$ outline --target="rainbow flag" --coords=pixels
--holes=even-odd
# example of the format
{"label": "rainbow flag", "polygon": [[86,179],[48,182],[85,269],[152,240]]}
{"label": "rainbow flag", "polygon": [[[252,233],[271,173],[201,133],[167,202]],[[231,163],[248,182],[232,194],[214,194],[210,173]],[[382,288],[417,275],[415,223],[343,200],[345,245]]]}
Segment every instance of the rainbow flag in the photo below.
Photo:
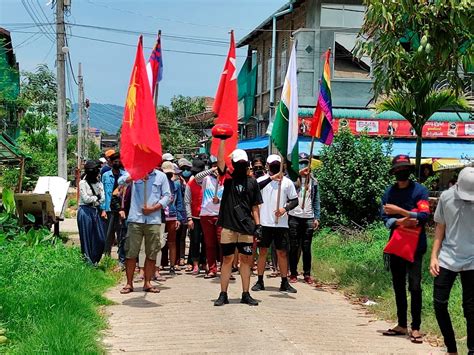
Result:
{"label": "rainbow flag", "polygon": [[331,76],[329,59],[330,60],[331,52],[329,48],[325,54],[325,60],[324,69],[321,78],[319,96],[313,118],[310,135],[317,138],[321,142],[327,145],[331,145],[333,140],[334,134],[332,125],[333,119],[332,111],[331,90],[330,76]]}

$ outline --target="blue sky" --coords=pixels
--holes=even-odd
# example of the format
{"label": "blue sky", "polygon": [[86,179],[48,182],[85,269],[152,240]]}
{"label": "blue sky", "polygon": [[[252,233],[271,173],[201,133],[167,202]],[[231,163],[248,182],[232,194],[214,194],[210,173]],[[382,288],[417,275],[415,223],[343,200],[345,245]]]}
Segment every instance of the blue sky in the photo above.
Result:
{"label": "blue sky", "polygon": [[[98,26],[149,33],[144,39],[146,60],[155,41],[153,34],[160,28],[163,33],[162,45],[164,52],[164,77],[160,87],[160,103],[168,104],[171,97],[179,94],[193,96],[214,96],[228,49],[229,30],[234,29],[237,42],[287,1],[283,0],[118,0],[72,0],[71,12],[65,21],[73,24]],[[77,76],[77,64],[82,61],[86,95],[92,102],[109,103],[123,105],[135,52],[138,35],[119,32],[107,31],[77,26],[73,26],[68,30],[71,61]],[[50,0],[0,0],[0,27],[4,27],[12,32],[12,39],[18,61],[22,70],[34,70],[38,64],[45,63],[55,71],[55,46],[38,27],[23,25],[34,23],[24,6],[23,2],[29,7],[30,11],[44,22],[46,17],[53,23],[54,11],[47,4]],[[75,37],[79,36],[123,43],[131,46],[106,43]],[[73,101],[77,101],[77,87],[73,85],[67,90],[68,97],[73,96]],[[219,54],[214,56],[172,52],[169,50]],[[237,56],[246,56],[246,48],[237,51]],[[53,33],[53,28],[45,26],[42,31]],[[239,68],[245,58],[237,57]]]}

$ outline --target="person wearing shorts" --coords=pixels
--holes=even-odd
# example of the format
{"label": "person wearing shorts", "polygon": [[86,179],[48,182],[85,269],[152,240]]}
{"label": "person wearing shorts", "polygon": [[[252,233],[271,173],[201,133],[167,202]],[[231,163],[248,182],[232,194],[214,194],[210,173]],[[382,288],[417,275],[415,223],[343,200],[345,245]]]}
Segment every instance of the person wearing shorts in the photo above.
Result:
{"label": "person wearing shorts", "polygon": [[[262,202],[261,194],[256,180],[248,175],[249,161],[246,152],[240,149],[235,149],[231,155],[233,172],[226,176],[217,225],[222,227],[220,244],[223,257],[221,268],[221,293],[213,305],[220,306],[229,303],[227,292],[236,250],[239,252],[240,264],[240,274],[242,282],[242,292],[241,303],[247,304],[251,306],[257,306],[258,302],[252,298],[249,292],[251,271],[253,263],[252,251],[254,233],[258,235],[261,229],[259,217],[259,206]],[[227,171],[224,158],[224,141],[220,142],[218,158],[218,168],[221,175]]]}
{"label": "person wearing shorts", "polygon": [[[288,280],[288,266],[289,236],[288,212],[293,209],[298,205],[298,196],[294,184],[289,178],[282,176],[281,169],[282,160],[280,156],[272,154],[267,159],[268,173],[257,180],[263,197],[263,203],[260,209],[260,214],[262,226],[262,234],[258,244],[259,248],[258,271],[258,280],[252,288],[252,291],[260,291],[265,290],[263,278],[265,267],[268,248],[270,247],[273,241],[277,252],[277,257],[280,270],[281,278],[280,292],[296,293],[298,291],[291,286]],[[279,204],[277,207],[279,186],[281,184]]]}
{"label": "person wearing shorts", "polygon": [[159,289],[151,285],[151,279],[154,274],[157,254],[160,251],[161,227],[162,220],[161,215],[161,210],[167,206],[170,200],[170,187],[166,176],[162,171],[154,170],[143,179],[133,182],[128,173],[119,178],[119,185],[132,183],[130,209],[127,221],[128,225],[127,235],[125,245],[126,268],[127,284],[120,292],[125,295],[133,291],[133,277],[137,259],[140,252],[140,248],[143,240],[145,245],[145,269],[143,290],[146,292],[159,293]]}

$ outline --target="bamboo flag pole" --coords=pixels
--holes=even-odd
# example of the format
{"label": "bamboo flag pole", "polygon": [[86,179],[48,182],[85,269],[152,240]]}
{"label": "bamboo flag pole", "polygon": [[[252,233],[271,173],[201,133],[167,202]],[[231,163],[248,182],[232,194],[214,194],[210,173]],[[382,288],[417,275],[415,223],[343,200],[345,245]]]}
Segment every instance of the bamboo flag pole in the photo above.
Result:
{"label": "bamboo flag pole", "polygon": [[[281,197],[281,192],[283,176],[283,170],[284,160],[280,152],[279,155],[281,159],[279,175],[280,178],[278,187],[277,198],[276,207],[276,211],[278,211],[280,207],[279,208]],[[275,224],[278,224],[279,220],[279,217],[277,216],[276,215]]]}

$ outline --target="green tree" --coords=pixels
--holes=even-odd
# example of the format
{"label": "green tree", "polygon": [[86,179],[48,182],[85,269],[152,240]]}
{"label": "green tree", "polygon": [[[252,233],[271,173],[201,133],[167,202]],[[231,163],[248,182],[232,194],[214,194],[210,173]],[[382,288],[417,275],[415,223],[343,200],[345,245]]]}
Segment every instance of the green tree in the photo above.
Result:
{"label": "green tree", "polygon": [[[416,161],[418,174],[420,174],[422,131],[425,124],[436,110],[451,108],[467,109],[466,102],[461,99],[465,78],[474,61],[474,23],[472,19],[472,4],[470,0],[434,1],[404,0],[400,1],[366,0],[367,9],[360,35],[363,39],[358,44],[360,55],[365,54],[370,56],[373,64],[372,69],[374,80],[374,92],[377,99],[381,94],[390,101],[378,106],[379,110],[394,109],[405,117],[412,125],[417,135],[417,152]],[[444,81],[448,88],[438,93],[437,88]]]}
{"label": "green tree", "polygon": [[358,225],[364,225],[370,223],[379,218],[379,206],[381,197],[385,189],[391,180],[389,173],[390,164],[389,154],[392,146],[384,147],[382,140],[364,135],[356,138],[347,128],[336,133],[333,145],[324,147],[320,158],[323,164],[316,172],[321,195],[321,202],[322,222],[331,225],[344,225],[349,226],[354,223]]}
{"label": "green tree", "polygon": [[199,136],[194,128],[184,122],[184,118],[190,116],[205,112],[205,103],[203,97],[187,97],[180,95],[172,98],[169,107],[165,106],[158,106],[157,115],[163,150],[167,152],[183,154],[194,152],[198,148]]}

